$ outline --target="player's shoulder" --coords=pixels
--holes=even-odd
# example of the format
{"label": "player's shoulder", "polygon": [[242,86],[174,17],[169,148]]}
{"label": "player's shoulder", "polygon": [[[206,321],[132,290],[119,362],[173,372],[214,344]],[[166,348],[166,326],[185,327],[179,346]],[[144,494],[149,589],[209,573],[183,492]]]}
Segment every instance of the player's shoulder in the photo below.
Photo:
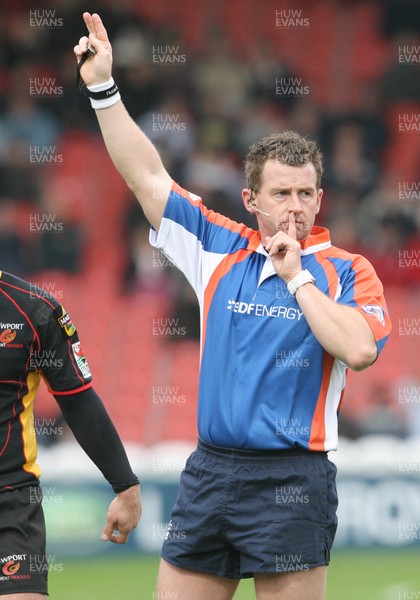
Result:
{"label": "player's shoulder", "polygon": [[39,333],[44,332],[45,336],[51,324],[52,328],[51,331],[61,332],[64,339],[72,338],[76,332],[76,328],[70,316],[64,307],[56,298],[53,294],[35,284],[8,273],[0,271],[0,291],[3,290],[5,294],[0,294],[0,299],[1,307],[6,313],[10,310],[12,305],[19,310]]}
{"label": "player's shoulder", "polygon": [[374,271],[374,267],[366,257],[361,254],[348,251],[339,247],[331,245],[331,246],[321,252],[324,259],[328,260],[334,263],[337,268],[346,268],[358,271],[361,270],[369,270]]}
{"label": "player's shoulder", "polygon": [[53,295],[37,285],[5,271],[0,271],[0,288],[6,296],[27,314],[42,310],[49,312],[54,311],[59,307],[59,303]]}
{"label": "player's shoulder", "polygon": [[[170,198],[164,216],[167,218],[179,221],[188,228],[193,223],[189,220],[191,215],[191,211],[197,216],[201,217],[200,227],[207,226],[206,246],[208,250],[221,251],[231,253],[238,242],[240,248],[246,247],[250,244],[255,243],[257,232],[244,223],[236,221],[231,218],[208,207],[202,197],[195,194],[187,190],[174,181],[173,182]],[[227,244],[229,248],[220,248],[223,243]],[[183,209],[187,206],[187,210]]]}

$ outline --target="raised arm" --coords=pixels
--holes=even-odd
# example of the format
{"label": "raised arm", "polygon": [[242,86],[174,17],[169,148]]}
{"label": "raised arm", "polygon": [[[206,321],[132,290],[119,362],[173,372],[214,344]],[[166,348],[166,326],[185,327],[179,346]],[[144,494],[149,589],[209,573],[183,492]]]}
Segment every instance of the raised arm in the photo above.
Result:
{"label": "raised arm", "polygon": [[[96,109],[97,117],[108,152],[117,169],[139,201],[147,218],[155,229],[159,228],[171,187],[172,181],[164,167],[156,148],[130,117],[121,100],[107,108]],[[81,67],[80,74],[88,87],[106,83],[112,79],[112,48],[105,28],[99,15],[85,12],[83,17],[89,33],[89,37],[83,36],[74,50],[78,63],[89,47],[94,49],[96,53],[88,58]]]}

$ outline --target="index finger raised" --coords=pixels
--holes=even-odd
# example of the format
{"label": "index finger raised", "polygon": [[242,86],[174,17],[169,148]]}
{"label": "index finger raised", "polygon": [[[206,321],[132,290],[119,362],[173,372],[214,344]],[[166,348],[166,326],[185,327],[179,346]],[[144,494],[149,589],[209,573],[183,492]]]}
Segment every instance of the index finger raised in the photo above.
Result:
{"label": "index finger raised", "polygon": [[295,216],[294,212],[290,212],[289,214],[288,231],[288,236],[295,240],[297,239],[296,225]]}

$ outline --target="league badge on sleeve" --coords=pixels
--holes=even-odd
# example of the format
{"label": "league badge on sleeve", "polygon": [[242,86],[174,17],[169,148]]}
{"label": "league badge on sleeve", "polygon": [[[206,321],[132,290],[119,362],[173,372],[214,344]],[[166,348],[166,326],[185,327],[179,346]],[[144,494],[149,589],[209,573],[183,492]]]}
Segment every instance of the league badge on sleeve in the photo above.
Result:
{"label": "league badge on sleeve", "polygon": [[383,308],[377,305],[366,305],[361,307],[364,311],[367,314],[375,316],[381,323],[384,327],[385,325],[385,321],[384,312]]}
{"label": "league badge on sleeve", "polygon": [[72,344],[72,351],[78,367],[80,370],[84,378],[87,379],[91,377],[91,372],[88,363],[81,346],[80,341],[79,341]]}

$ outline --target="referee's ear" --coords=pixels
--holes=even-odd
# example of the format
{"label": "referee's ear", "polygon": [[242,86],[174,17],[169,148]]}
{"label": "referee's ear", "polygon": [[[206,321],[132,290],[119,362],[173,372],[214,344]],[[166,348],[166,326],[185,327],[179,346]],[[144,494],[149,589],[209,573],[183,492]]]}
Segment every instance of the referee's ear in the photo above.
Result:
{"label": "referee's ear", "polygon": [[321,207],[321,203],[323,196],[323,189],[319,188],[317,192],[316,207],[315,214],[319,214]]}
{"label": "referee's ear", "polygon": [[248,188],[244,188],[242,191],[242,197],[245,208],[249,213],[254,214],[255,211],[253,210],[251,202],[252,202],[253,194],[252,190]]}

